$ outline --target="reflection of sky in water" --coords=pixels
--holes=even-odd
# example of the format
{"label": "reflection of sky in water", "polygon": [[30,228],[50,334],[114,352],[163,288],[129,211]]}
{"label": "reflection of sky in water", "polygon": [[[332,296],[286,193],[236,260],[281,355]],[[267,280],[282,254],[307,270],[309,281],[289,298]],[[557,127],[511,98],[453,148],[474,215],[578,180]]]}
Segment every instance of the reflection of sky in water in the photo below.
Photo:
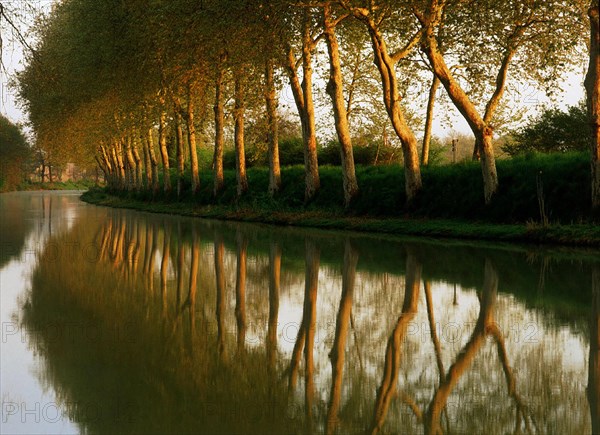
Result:
{"label": "reflection of sky in water", "polygon": [[[34,222],[30,234],[24,234],[26,240],[19,257],[13,259],[0,270],[0,312],[2,328],[2,338],[0,356],[1,365],[0,381],[2,404],[2,413],[0,421],[0,432],[8,434],[78,433],[80,428],[69,419],[64,403],[58,399],[53,388],[45,382],[45,364],[43,356],[37,354],[31,343],[29,333],[20,326],[19,310],[29,290],[31,274],[36,265],[37,255],[43,250],[51,231],[55,234],[69,230],[78,218],[78,197],[48,192],[42,193],[13,193],[0,195],[0,209],[7,207],[7,203],[11,200],[11,208],[18,204],[23,210],[0,210],[0,219],[10,219],[6,213],[21,212],[25,211],[26,215],[17,214],[16,219],[29,219]],[[54,210],[50,213],[50,201]]]}
{"label": "reflection of sky in water", "polygon": [[[189,239],[179,237],[177,224],[188,225],[190,221],[91,207],[77,202],[76,197],[47,197],[34,195],[29,208],[36,222],[20,260],[14,260],[2,270],[2,322],[19,310],[19,301],[29,291],[31,271],[36,267],[34,252],[48,254],[50,245],[55,244],[60,262],[55,265],[67,275],[77,269],[78,248],[70,255],[65,242],[88,246],[101,231],[102,225],[113,219],[111,246],[120,224],[127,221],[123,252],[141,236],[137,274],[143,274],[145,225],[150,221],[157,249],[152,256],[154,297],[143,301],[150,314],[160,302],[160,277],[165,227],[171,226],[170,259],[168,265],[167,299],[170,305],[174,303],[179,273],[183,274],[183,301],[187,295],[192,252]],[[570,321],[556,319],[550,310],[527,307],[521,298],[500,291],[494,301],[493,318],[500,330],[519,393],[537,415],[546,415],[550,425],[569,417],[573,423],[565,430],[589,428],[589,413],[584,396],[587,379],[587,338],[581,333],[581,319]],[[387,343],[402,311],[405,290],[404,259],[398,261],[398,270],[375,271],[362,267],[360,253],[356,272],[351,321],[347,340],[341,406],[360,395],[362,413],[369,418],[377,390],[382,380]],[[456,384],[448,401],[448,415],[456,431],[467,430],[486,416],[480,408],[491,400],[495,412],[511,415],[511,404],[495,342],[489,336]],[[480,305],[477,289],[435,279],[431,283],[431,300],[444,371],[447,372],[471,337],[479,315]],[[398,388],[425,410],[440,380],[431,336],[424,286],[422,281],[419,285],[417,312],[410,322],[402,342]],[[330,354],[334,341],[342,288],[341,268],[342,256],[333,262],[325,259],[328,247],[324,244],[318,276],[314,353],[315,369],[314,376],[317,406],[325,409],[330,398],[332,372]],[[2,390],[5,401],[55,400],[53,380],[45,381],[44,360],[34,356],[35,348],[10,340],[2,349]],[[290,361],[303,315],[304,293],[304,258],[291,257],[283,246],[277,330],[278,368],[284,372]],[[247,260],[246,315],[247,327],[245,348],[264,355],[269,312],[268,255],[253,252],[251,241]],[[216,334],[214,244],[215,230],[210,223],[196,222],[201,242],[200,248],[197,313],[208,325],[208,334]],[[224,319],[227,353],[235,356],[236,325],[236,248],[229,242],[224,250],[225,294]],[[126,275],[127,266],[114,267],[112,261],[87,264],[92,273],[114,275],[124,294],[131,292],[132,278]],[[387,427],[391,430],[402,424],[418,425],[402,403],[396,400],[390,410]],[[298,409],[303,409],[304,364],[302,360],[294,396]],[[43,422],[38,426],[6,426],[8,432],[54,431],[57,426],[44,426]],[[76,429],[68,421],[56,431],[69,432]],[[178,267],[179,252],[183,253],[183,270]],[[99,287],[102,283],[89,275],[89,282]],[[95,293],[112,290],[97,287]],[[183,250],[178,246],[179,240],[184,240]],[[541,422],[541,429],[552,429]]]}

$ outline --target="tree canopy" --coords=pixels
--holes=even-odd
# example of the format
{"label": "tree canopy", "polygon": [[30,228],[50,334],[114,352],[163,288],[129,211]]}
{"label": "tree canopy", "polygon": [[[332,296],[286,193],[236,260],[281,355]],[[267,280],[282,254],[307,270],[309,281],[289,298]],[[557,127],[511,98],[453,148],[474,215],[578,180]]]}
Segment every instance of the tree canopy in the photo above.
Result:
{"label": "tree canopy", "polygon": [[[347,204],[361,191],[354,174],[353,143],[369,143],[374,134],[382,141],[401,144],[407,198],[416,198],[421,188],[420,163],[426,163],[436,89],[440,82],[452,103],[469,124],[476,139],[474,156],[481,159],[485,201],[491,201],[498,185],[495,163],[494,132],[514,109],[504,97],[508,82],[535,81],[550,94],[567,69],[584,65],[588,0],[531,1],[527,0],[476,1],[424,0],[413,2],[390,0],[333,0],[329,1],[263,0],[192,1],[188,0],[64,0],[57,2],[49,15],[36,23],[34,30],[38,41],[18,82],[38,143],[55,159],[97,160],[112,187],[159,191],[159,166],[165,191],[171,190],[171,166],[177,179],[177,193],[181,193],[182,174],[188,167],[192,174],[192,191],[199,189],[197,152],[203,148],[213,149],[214,193],[218,194],[223,182],[223,148],[235,145],[238,195],[248,188],[245,174],[246,150],[249,144],[267,154],[270,174],[269,194],[275,195],[281,182],[279,175],[278,118],[284,115],[277,101],[284,91],[292,95],[303,138],[305,173],[305,200],[310,200],[319,190],[317,131],[327,131],[338,146],[344,174],[344,200]],[[425,136],[421,157],[417,137]]]}

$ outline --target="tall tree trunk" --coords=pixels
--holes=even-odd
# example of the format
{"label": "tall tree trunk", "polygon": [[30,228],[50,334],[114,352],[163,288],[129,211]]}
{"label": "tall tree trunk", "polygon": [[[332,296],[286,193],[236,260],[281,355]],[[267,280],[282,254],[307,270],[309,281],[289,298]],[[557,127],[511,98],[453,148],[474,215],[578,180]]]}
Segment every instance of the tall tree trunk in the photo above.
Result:
{"label": "tall tree trunk", "polygon": [[128,135],[125,139],[125,155],[127,160],[128,170],[128,190],[133,190],[138,188],[136,184],[137,178],[136,176],[137,172],[137,166],[132,150],[132,138]]}
{"label": "tall tree trunk", "polygon": [[153,129],[149,128],[147,132],[147,137],[146,137],[149,154],[152,168],[152,190],[154,194],[158,193],[159,189],[160,189],[158,171],[158,161],[155,153],[153,135]]}
{"label": "tall tree trunk", "polygon": [[248,184],[246,172],[245,145],[244,139],[245,105],[245,87],[242,69],[239,70],[235,80],[235,88],[234,119],[235,123],[234,128],[235,153],[236,159],[237,196],[240,197],[248,191]]}
{"label": "tall tree trunk", "polygon": [[158,133],[159,137],[159,146],[162,160],[163,168],[163,184],[165,193],[169,193],[172,189],[171,185],[170,170],[169,156],[167,146],[166,118],[166,113],[161,110],[159,121],[159,129]]}
{"label": "tall tree trunk", "polygon": [[132,149],[133,155],[136,165],[136,174],[135,172],[136,180],[136,190],[142,190],[143,186],[142,162],[139,152],[137,142],[138,144],[139,136],[136,130],[132,140]]}
{"label": "tall tree trunk", "polygon": [[267,138],[269,166],[269,180],[268,193],[272,196],[278,193],[281,187],[281,181],[278,138],[278,126],[277,103],[277,96],[274,77],[274,60],[270,57],[266,60],[265,71],[265,96],[267,116]]}
{"label": "tall tree trunk", "polygon": [[126,190],[128,186],[128,175],[126,165],[126,159],[124,159],[122,142],[119,140],[115,140],[116,157],[118,161],[118,164],[122,174],[122,178],[121,189]]}
{"label": "tall tree trunk", "polygon": [[478,144],[484,187],[484,197],[486,205],[490,203],[493,195],[496,191],[498,186],[498,178],[497,174],[493,144],[493,133],[492,129],[486,126],[481,132],[477,132],[476,140],[476,144]]}
{"label": "tall tree trunk", "polygon": [[194,104],[192,100],[192,96],[191,87],[188,87],[188,102],[186,115],[186,119],[188,135],[189,152],[190,158],[191,180],[192,193],[198,193],[200,184],[199,179],[199,172],[196,139],[196,131],[194,121]]}
{"label": "tall tree trunk", "polygon": [[432,128],[434,113],[434,108],[436,96],[436,93],[439,87],[440,82],[438,78],[434,73],[429,92],[428,102],[427,107],[425,127],[423,140],[421,160],[421,165],[427,166],[429,163],[430,145],[432,133]]}
{"label": "tall tree trunk", "polygon": [[120,153],[120,147],[115,139],[111,148],[112,157],[118,174],[118,189],[125,189],[125,175],[123,163]]}
{"label": "tall tree trunk", "polygon": [[374,61],[380,73],[382,84],[384,105],[396,133],[401,142],[404,160],[405,176],[405,189],[408,203],[416,197],[422,186],[418,153],[417,146],[417,140],[413,132],[406,122],[400,103],[401,97],[399,94],[395,68],[397,61],[393,59],[389,56],[387,46],[380,31],[379,31],[374,24],[369,26],[369,30],[374,56]]}
{"label": "tall tree trunk", "polygon": [[176,109],[174,115],[175,120],[176,134],[176,149],[177,171],[177,197],[179,198],[182,192],[183,187],[185,163],[184,146],[184,141],[181,116]]}
{"label": "tall tree trunk", "polygon": [[216,196],[220,193],[224,186],[223,159],[224,135],[224,112],[223,91],[224,71],[221,65],[219,65],[217,75],[215,86],[215,101],[214,105],[215,127],[215,145],[213,161],[214,171],[214,196]]}
{"label": "tall tree trunk", "polygon": [[311,14],[307,7],[304,11],[304,20],[302,38],[302,58],[303,72],[302,91],[304,103],[304,109],[301,114],[301,121],[303,134],[304,148],[305,174],[305,201],[311,200],[320,188],[320,181],[318,169],[318,164],[314,104],[312,85],[312,52],[314,49],[314,44],[311,35]]}
{"label": "tall tree trunk", "polygon": [[358,192],[358,184],[356,178],[353,151],[347,113],[343,92],[343,81],[339,51],[339,46],[337,38],[335,34],[335,21],[330,4],[326,3],[323,8],[323,22],[325,37],[327,45],[330,63],[330,75],[326,90],[332,100],[335,125],[340,145],[340,150],[343,178],[344,202],[347,208],[351,202]]}
{"label": "tall tree trunk", "polygon": [[141,144],[143,153],[143,158],[145,174],[145,187],[147,191],[152,191],[152,181],[153,171],[148,144],[145,136],[140,130],[138,138]]}
{"label": "tall tree trunk", "polygon": [[[504,92],[509,65],[518,46],[509,46],[504,54],[501,65],[496,78],[496,85],[493,93],[486,105],[485,112],[482,117],[476,107],[462,88],[446,64],[437,42],[433,24],[429,23],[426,28],[426,36],[423,49],[436,75],[440,80],[453,103],[467,122],[476,138],[476,144],[475,151],[479,152],[484,184],[484,197],[486,204],[489,204],[498,188],[498,181],[493,144],[493,130],[491,126],[492,119]],[[522,26],[513,32],[513,38],[519,38],[527,27]],[[431,12],[434,16],[438,11]],[[435,18],[430,18],[433,23]]]}
{"label": "tall tree trunk", "polygon": [[600,212],[600,110],[599,106],[600,90],[600,59],[599,54],[600,44],[599,5],[598,0],[592,0],[588,12],[590,23],[590,52],[588,69],[585,80],[585,85],[587,97],[587,106],[589,119],[591,130],[591,176],[592,208],[596,213]]}

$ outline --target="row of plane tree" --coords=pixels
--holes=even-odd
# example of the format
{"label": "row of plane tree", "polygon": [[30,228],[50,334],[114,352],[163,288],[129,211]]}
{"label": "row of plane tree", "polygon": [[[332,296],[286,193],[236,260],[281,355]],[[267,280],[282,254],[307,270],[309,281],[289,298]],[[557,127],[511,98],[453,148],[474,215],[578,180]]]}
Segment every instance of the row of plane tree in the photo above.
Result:
{"label": "row of plane tree", "polygon": [[[397,0],[331,0],[323,1],[267,0],[253,1],[231,0],[162,0],[124,1],[62,0],[34,27],[38,41],[19,80],[21,97],[28,110],[38,140],[47,151],[94,156],[113,187],[159,191],[161,165],[163,190],[172,190],[170,166],[176,165],[177,189],[181,190],[184,171],[189,167],[192,191],[200,188],[197,148],[210,139],[198,133],[212,129],[214,195],[223,189],[223,151],[227,133],[231,133],[236,153],[237,193],[241,196],[248,188],[245,152],[248,124],[259,125],[269,164],[269,193],[276,194],[281,185],[278,139],[278,98],[284,85],[290,90],[300,122],[304,149],[305,199],[310,200],[320,188],[317,152],[315,92],[327,92],[341,158],[345,205],[358,193],[353,153],[353,136],[358,125],[383,112],[402,149],[407,200],[415,198],[422,186],[420,165],[427,164],[435,100],[440,85],[475,135],[474,156],[481,161],[485,202],[489,202],[499,187],[494,152],[494,131],[515,109],[503,98],[509,82],[535,81],[549,93],[556,90],[561,77],[573,67],[583,69],[589,54],[589,68],[586,80],[592,142],[592,205],[600,206],[600,147],[598,139],[598,0],[509,1]],[[418,86],[424,90],[424,127],[414,120],[415,98],[407,91]],[[314,74],[322,62],[328,71],[324,81]],[[422,153],[419,157],[417,131],[423,129]],[[233,128],[228,127],[226,112],[232,112]],[[378,88],[378,103],[373,102],[374,85]]]}

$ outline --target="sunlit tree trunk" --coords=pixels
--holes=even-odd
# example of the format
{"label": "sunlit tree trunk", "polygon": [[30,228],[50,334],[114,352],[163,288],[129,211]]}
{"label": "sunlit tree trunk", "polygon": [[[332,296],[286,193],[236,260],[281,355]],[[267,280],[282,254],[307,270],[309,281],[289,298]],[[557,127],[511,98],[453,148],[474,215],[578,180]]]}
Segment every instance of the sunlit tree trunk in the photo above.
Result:
{"label": "sunlit tree trunk", "polygon": [[137,143],[139,135],[134,134],[132,141],[132,149],[133,155],[135,162],[135,166],[136,170],[135,173],[136,181],[135,185],[137,190],[142,190],[143,186],[142,162],[139,152]]}
{"label": "sunlit tree trunk", "polygon": [[244,80],[242,76],[243,72],[243,67],[237,74],[235,78],[234,91],[235,95],[234,110],[234,135],[236,162],[237,196],[240,197],[248,191],[248,183],[246,171],[245,146],[244,137],[245,107],[245,87]]}
{"label": "sunlit tree trunk", "polygon": [[148,142],[145,137],[141,130],[138,138],[141,144],[142,148],[144,165],[145,173],[145,186],[147,191],[152,191],[152,183],[153,169],[148,146]]}
{"label": "sunlit tree trunk", "polygon": [[184,141],[181,116],[179,114],[177,109],[174,114],[175,121],[176,145],[177,174],[177,197],[179,198],[182,192],[183,186],[183,181],[185,165],[184,145]]}
{"label": "sunlit tree trunk", "polygon": [[312,84],[312,57],[313,43],[311,35],[311,24],[310,12],[304,10],[304,26],[302,36],[302,58],[303,74],[302,89],[304,100],[304,110],[301,116],[304,142],[304,154],[306,178],[306,183],[305,196],[306,200],[312,199],[320,187],[320,181],[318,169],[317,146],[313,95]]}
{"label": "sunlit tree trunk", "polygon": [[170,193],[172,186],[171,188],[170,167],[169,158],[167,146],[166,117],[166,113],[162,110],[159,117],[159,129],[158,133],[159,139],[159,146],[162,160],[163,168],[163,186],[166,193]]}
{"label": "sunlit tree trunk", "polygon": [[224,71],[221,65],[219,64],[215,86],[215,101],[214,105],[215,129],[215,145],[213,161],[214,171],[214,188],[213,192],[216,197],[220,193],[224,186],[223,159],[224,137],[224,103],[223,99]]}
{"label": "sunlit tree trunk", "polygon": [[303,78],[301,84],[297,72],[296,61],[292,49],[288,48],[286,67],[295,101],[301,122],[304,150],[305,178],[305,201],[310,201],[320,188],[320,181],[318,167],[316,132],[314,112],[314,104],[312,86],[312,53],[315,47],[311,34],[311,14],[306,7],[303,13],[302,46],[302,56]]}
{"label": "sunlit tree trunk", "polygon": [[436,93],[439,87],[440,82],[437,76],[434,74],[429,92],[428,102],[427,106],[425,127],[422,147],[421,162],[422,165],[426,166],[429,164],[430,142],[431,144],[432,129],[434,114],[434,108],[436,96]]}
{"label": "sunlit tree trunk", "polygon": [[600,212],[600,110],[599,106],[600,90],[600,59],[599,55],[600,45],[599,12],[599,4],[597,0],[592,0],[588,12],[590,23],[590,52],[588,69],[585,80],[585,85],[587,97],[587,105],[588,113],[591,129],[591,175],[592,209],[596,212]]}
{"label": "sunlit tree trunk", "polygon": [[281,187],[281,181],[278,138],[277,94],[275,85],[274,74],[274,60],[270,57],[266,60],[265,69],[265,95],[267,122],[267,138],[269,166],[269,185],[268,190],[270,195],[273,196],[278,193]]}
{"label": "sunlit tree trunk", "polygon": [[335,127],[340,144],[340,149],[343,178],[344,202],[347,208],[352,200],[358,192],[358,184],[356,178],[353,151],[348,119],[343,91],[343,80],[339,50],[339,46],[335,31],[336,23],[330,3],[326,3],[323,7],[323,25],[329,56],[330,70],[330,74],[326,89],[332,101]]}
{"label": "sunlit tree trunk", "polygon": [[327,415],[327,421],[326,434],[334,434],[338,424],[338,415],[340,406],[343,378],[343,372],[345,360],[346,344],[350,326],[355,279],[356,267],[358,260],[358,253],[352,246],[349,240],[346,240],[342,275],[342,293],[336,323],[335,337],[332,350],[330,354],[332,369],[332,382],[329,405]]}
{"label": "sunlit tree trunk", "polygon": [[404,114],[400,105],[401,97],[399,93],[397,79],[395,69],[397,61],[391,58],[388,52],[387,46],[381,33],[375,24],[369,24],[369,32],[374,55],[375,62],[381,77],[384,104],[393,127],[397,135],[401,142],[404,160],[405,176],[405,189],[408,202],[413,200],[421,189],[422,185],[417,144],[417,139],[405,120]]}
{"label": "sunlit tree trunk", "polygon": [[147,132],[147,136],[146,137],[149,154],[152,168],[152,190],[155,195],[160,189],[159,183],[158,170],[158,161],[155,152],[154,148],[153,129],[149,128]]}
{"label": "sunlit tree trunk", "polygon": [[200,185],[199,178],[199,171],[197,150],[196,137],[196,130],[194,122],[194,103],[192,99],[191,85],[188,88],[188,101],[186,115],[186,119],[188,134],[188,140],[190,160],[191,178],[191,187],[193,193],[197,193]]}
{"label": "sunlit tree trunk", "polygon": [[[462,88],[446,64],[439,47],[435,33],[435,26],[438,22],[442,13],[440,4],[429,12],[429,16],[424,24],[426,32],[422,47],[436,75],[445,89],[453,103],[467,122],[476,138],[476,148],[480,158],[484,188],[484,197],[486,204],[490,203],[498,188],[498,178],[496,168],[493,141],[493,129],[491,125],[493,117],[505,90],[508,68],[515,54],[517,46],[513,44],[508,45],[503,55],[501,64],[496,77],[494,92],[486,104],[485,111],[482,116],[467,94]],[[511,35],[511,39],[516,40],[523,35],[528,26],[518,26]]]}
{"label": "sunlit tree trunk", "polygon": [[114,140],[112,149],[113,157],[116,163],[118,169],[119,179],[119,189],[126,189],[126,177],[121,150],[121,146],[117,140]]}

